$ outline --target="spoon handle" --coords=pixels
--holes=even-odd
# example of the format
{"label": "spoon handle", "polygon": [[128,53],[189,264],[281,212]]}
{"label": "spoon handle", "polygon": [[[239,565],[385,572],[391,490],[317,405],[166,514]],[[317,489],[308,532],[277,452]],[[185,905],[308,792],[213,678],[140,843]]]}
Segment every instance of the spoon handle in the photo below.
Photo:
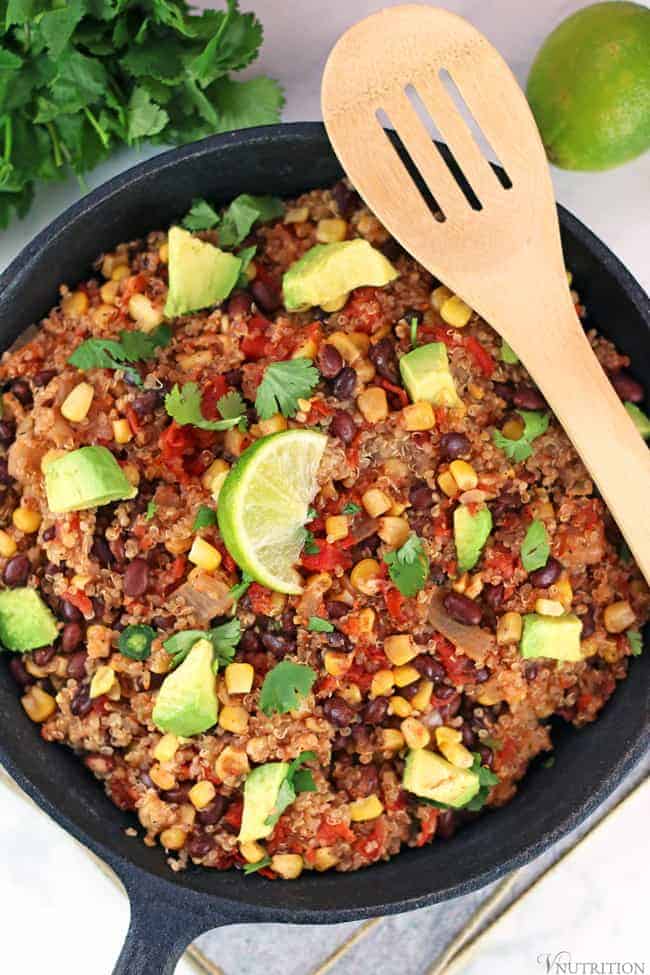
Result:
{"label": "spoon handle", "polygon": [[518,328],[514,347],[581,457],[627,542],[646,580],[650,583],[650,452],[597,359],[582,328],[569,294],[562,289],[550,303],[548,292],[536,309],[528,307],[526,329]]}

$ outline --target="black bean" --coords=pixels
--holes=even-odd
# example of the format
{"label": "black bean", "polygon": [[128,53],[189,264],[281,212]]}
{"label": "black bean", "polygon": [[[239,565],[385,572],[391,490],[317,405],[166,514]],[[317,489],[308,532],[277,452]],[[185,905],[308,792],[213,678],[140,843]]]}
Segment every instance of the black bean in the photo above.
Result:
{"label": "black bean", "polygon": [[44,568],[44,576],[51,577],[61,573],[62,571],[61,567],[57,563],[51,562],[47,562]]}
{"label": "black bean", "polygon": [[250,286],[250,291],[257,305],[264,311],[268,313],[272,313],[278,310],[282,304],[282,297],[280,289],[272,283],[255,279]]}
{"label": "black bean", "polygon": [[14,680],[21,686],[26,687],[34,682],[34,678],[28,673],[20,656],[13,656],[9,663],[9,668]]}
{"label": "black bean", "polygon": [[338,376],[344,365],[343,359],[340,353],[336,347],[328,343],[324,343],[319,350],[318,359],[318,366],[319,370],[324,377],[328,379],[332,379]]}
{"label": "black bean", "polygon": [[518,385],[515,390],[513,397],[513,401],[514,405],[523,410],[540,410],[546,408],[546,402],[539,390],[532,386],[528,385]]}
{"label": "black bean", "polygon": [[386,698],[382,696],[368,702],[364,708],[362,717],[365,724],[374,725],[381,724],[388,712],[388,702]]}
{"label": "black bean", "polygon": [[489,606],[484,606],[483,609],[482,625],[496,634],[497,624],[497,618],[494,610]]}
{"label": "black bean", "polygon": [[344,652],[349,652],[352,648],[351,642],[345,634],[336,630],[325,635],[328,646],[332,649]]}
{"label": "black bean", "polygon": [[621,400],[637,403],[641,402],[645,395],[643,386],[636,380],[626,370],[622,369],[609,374],[610,380]]}
{"label": "black bean", "polygon": [[415,511],[423,511],[429,509],[432,505],[433,501],[431,489],[425,481],[421,480],[414,483],[409,492],[409,500],[412,507]]}
{"label": "black bean", "polygon": [[399,384],[400,380],[394,343],[389,338],[385,337],[376,343],[370,346],[368,354],[369,359],[374,365],[378,374],[392,383]]}
{"label": "black bean", "polygon": [[239,388],[241,385],[243,377],[243,373],[241,369],[232,369],[227,371],[224,375],[225,380],[229,387]]}
{"label": "black bean", "polygon": [[351,607],[345,602],[337,600],[331,600],[326,603],[326,608],[329,619],[339,619],[351,611]]}
{"label": "black bean", "polygon": [[349,399],[353,394],[356,387],[356,372],[350,367],[346,365],[332,382],[332,395],[338,399]]}
{"label": "black bean", "polygon": [[351,443],[357,432],[357,427],[351,415],[344,411],[338,411],[333,417],[330,424],[329,431],[330,435],[339,439],[345,444]]}
{"label": "black bean", "polygon": [[407,308],[401,317],[410,325],[413,319],[415,318],[418,325],[418,327],[421,323],[423,318],[423,313],[417,309],[411,308]]}
{"label": "black bean", "polygon": [[77,622],[82,620],[83,616],[81,612],[74,604],[64,598],[61,602],[60,610],[64,620],[68,622]]}
{"label": "black bean", "polygon": [[533,586],[541,588],[547,588],[554,584],[560,577],[562,572],[562,566],[560,562],[552,556],[547,561],[546,565],[534,571],[529,574],[529,581]]}
{"label": "black bean", "polygon": [[4,569],[3,576],[3,580],[7,586],[16,587],[25,585],[29,576],[31,569],[31,564],[27,555],[17,555],[9,559]]}
{"label": "black bean", "polygon": [[524,665],[524,674],[527,681],[531,681],[535,679],[539,672],[539,664],[534,661],[527,661]]}
{"label": "black bean", "polygon": [[0,445],[6,447],[10,446],[12,444],[15,437],[16,430],[15,423],[9,419],[0,421]]}
{"label": "black bean", "polygon": [[161,792],[161,796],[167,803],[181,804],[186,803],[191,784],[187,783],[188,784],[182,784]]}
{"label": "black bean", "polygon": [[232,294],[227,305],[227,312],[230,317],[242,317],[250,312],[252,301],[251,296],[242,291],[237,291]]}
{"label": "black bean", "polygon": [[468,456],[471,450],[471,445],[469,440],[465,434],[456,432],[444,434],[441,438],[439,448],[441,456],[445,459],[453,460],[462,457]]}
{"label": "black bean", "polygon": [[197,819],[203,826],[216,825],[225,813],[228,803],[227,799],[224,796],[217,794],[210,804],[203,809],[197,812]]}
{"label": "black bean", "polygon": [[489,679],[490,673],[487,667],[484,667],[476,669],[474,677],[476,683],[482,683]]}
{"label": "black bean", "polygon": [[90,686],[87,682],[79,686],[72,699],[70,705],[70,709],[73,715],[83,717],[91,710],[93,701],[90,698]]}
{"label": "black bean", "polygon": [[82,625],[78,622],[69,622],[64,625],[61,637],[61,648],[64,653],[72,653],[79,647],[82,642],[84,637],[84,633]]}
{"label": "black bean", "polygon": [[511,403],[514,395],[514,387],[512,384],[503,382],[494,382],[493,386],[495,394],[507,403]]}
{"label": "black bean", "polygon": [[0,484],[8,486],[12,485],[13,479],[9,473],[7,460],[4,458],[0,458]]}
{"label": "black bean", "polygon": [[[462,699],[460,694],[455,694],[442,704],[443,705],[438,705],[438,711],[443,722],[446,723],[456,716],[460,708]],[[440,697],[440,692],[438,689],[435,694]]]}
{"label": "black bean", "polygon": [[139,597],[145,594],[147,590],[149,582],[149,568],[145,559],[137,557],[129,563],[124,574],[124,591],[127,596],[135,598]]}
{"label": "black bean", "polygon": [[464,723],[461,729],[462,741],[466,748],[473,749],[476,743],[476,736],[474,732],[468,724]]}
{"label": "black bean", "polygon": [[380,245],[380,249],[382,253],[386,257],[392,262],[395,262],[403,253],[402,249],[398,243],[393,238],[389,238],[387,241]]}
{"label": "black bean", "polygon": [[585,639],[591,636],[595,631],[595,616],[593,608],[590,607],[585,614],[581,617],[582,623],[581,639]]}
{"label": "black bean", "polygon": [[436,697],[440,700],[444,701],[448,700],[454,696],[456,692],[454,688],[450,684],[446,684],[436,689]]}
{"label": "black bean", "polygon": [[442,586],[447,580],[447,573],[441,565],[437,563],[432,563],[430,567],[429,577],[436,586]]}
{"label": "black bean", "polygon": [[129,366],[129,370],[124,375],[124,380],[127,385],[133,387],[141,387],[143,382],[142,370],[140,368],[136,363]]}
{"label": "black bean", "polygon": [[84,651],[80,651],[72,654],[67,663],[67,670],[66,672],[68,677],[79,681],[84,679],[86,676],[85,664],[87,659],[87,653]]}
{"label": "black bean", "polygon": [[338,209],[339,214],[345,218],[349,216],[359,202],[359,198],[356,192],[348,187],[344,181],[339,181],[334,186],[331,192]]}
{"label": "black bean", "polygon": [[114,558],[108,543],[103,537],[96,535],[94,538],[91,550],[91,554],[100,564],[103,568],[110,568],[114,561]]}
{"label": "black bean", "polygon": [[56,534],[56,526],[52,525],[43,531],[42,535],[42,539],[45,543],[54,539]]}
{"label": "black bean", "polygon": [[481,764],[488,768],[492,768],[494,760],[494,755],[493,750],[486,746],[479,746],[478,750],[481,758]]}
{"label": "black bean", "polygon": [[143,419],[151,415],[162,402],[162,396],[160,391],[153,389],[144,392],[136,396],[133,400],[131,405],[134,412],[139,419]]}
{"label": "black bean", "polygon": [[451,617],[461,623],[468,625],[475,626],[480,624],[482,617],[482,611],[480,606],[473,600],[463,594],[452,591],[448,593],[444,599],[444,607]]}
{"label": "black bean", "polygon": [[483,589],[483,597],[488,606],[494,611],[498,611],[502,604],[504,599],[504,588],[503,584],[486,584]]}
{"label": "black bean", "polygon": [[44,369],[35,374],[32,381],[36,387],[46,387],[52,379],[56,376],[56,370],[50,369]]}
{"label": "black bean", "polygon": [[192,859],[200,859],[204,857],[213,849],[215,841],[211,836],[205,833],[200,833],[192,836],[186,846],[188,854]]}
{"label": "black bean", "polygon": [[494,520],[497,521],[503,517],[508,512],[521,509],[522,502],[520,496],[513,492],[503,492],[491,505],[491,510]]}
{"label": "black bean", "polygon": [[341,697],[335,695],[328,699],[323,704],[323,712],[328,721],[337,727],[347,727],[351,725],[355,718],[355,713],[352,707]]}
{"label": "black bean", "polygon": [[10,391],[24,407],[29,407],[32,403],[33,399],[31,389],[28,382],[22,379],[18,379],[13,381],[10,387]]}
{"label": "black bean", "polygon": [[261,643],[259,635],[254,629],[248,629],[243,632],[239,645],[239,648],[246,653],[252,653],[259,652],[261,648]]}
{"label": "black bean", "polygon": [[416,656],[412,662],[416,670],[425,678],[436,683],[442,682],[446,676],[446,672],[443,666],[429,654],[423,653]]}
{"label": "black bean", "polygon": [[261,640],[262,644],[266,650],[277,656],[284,656],[289,650],[291,645],[289,640],[284,635],[269,632],[262,635]]}
{"label": "black bean", "polygon": [[55,649],[53,645],[49,645],[35,650],[32,655],[35,664],[40,667],[44,667],[51,661],[55,654]]}
{"label": "black bean", "polygon": [[436,836],[445,839],[450,839],[456,831],[458,826],[458,818],[456,814],[449,810],[443,810],[439,812],[436,822]]}

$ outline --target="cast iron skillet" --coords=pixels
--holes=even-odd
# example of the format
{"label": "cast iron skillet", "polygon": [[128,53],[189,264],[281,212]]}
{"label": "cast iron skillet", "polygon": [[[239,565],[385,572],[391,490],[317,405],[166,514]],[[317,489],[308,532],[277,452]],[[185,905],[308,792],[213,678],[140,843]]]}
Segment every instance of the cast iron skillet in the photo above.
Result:
{"label": "cast iron skillet", "polygon": [[[159,848],[151,849],[123,833],[135,820],[112,805],[91,775],[68,750],[44,744],[21,708],[17,689],[6,666],[0,666],[0,759],[17,782],[49,815],[108,864],[124,883],[131,901],[131,926],[114,975],[170,975],[187,943],[209,928],[241,922],[334,923],[415,909],[466,893],[529,861],[578,824],[600,804],[642,754],[648,742],[648,680],[650,654],[632,660],[629,679],[621,685],[597,722],[583,730],[559,729],[555,736],[557,755],[553,769],[533,768],[511,804],[474,822],[449,841],[401,854],[391,861],[354,874],[308,872],[295,882],[271,882],[256,876],[194,868],[174,875]],[[60,281],[72,284],[86,276],[93,259],[103,250],[181,218],[197,195],[222,203],[242,192],[294,195],[307,189],[332,184],[342,174],[320,123],[272,126],[219,136],[165,154],[137,166],[88,195],[43,231],[18,257],[0,279],[0,337],[6,348],[26,326],[42,317],[55,302]],[[647,296],[611,252],[571,215],[559,207],[565,256],[596,325],[631,356],[637,376],[650,388],[650,304]]]}

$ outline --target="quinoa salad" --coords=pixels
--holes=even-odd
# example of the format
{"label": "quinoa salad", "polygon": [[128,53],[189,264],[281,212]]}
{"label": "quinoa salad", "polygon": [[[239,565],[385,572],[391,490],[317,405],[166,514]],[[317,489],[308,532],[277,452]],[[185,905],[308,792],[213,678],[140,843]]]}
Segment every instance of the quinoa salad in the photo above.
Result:
{"label": "quinoa salad", "polygon": [[[174,871],[195,864],[293,880],[306,870],[356,870],[410,848],[449,838],[461,825],[511,799],[532,760],[549,762],[552,726],[563,721],[579,727],[594,720],[642,648],[641,631],[650,614],[649,591],[586,469],[517,356],[478,315],[399,248],[346,181],[289,201],[243,195],[221,210],[199,199],[179,226],[124,244],[98,258],[91,277],[61,295],[32,338],[3,355],[0,431],[0,641],[25,711],[45,741],[72,748],[149,846],[160,844]],[[593,349],[644,436],[649,433],[642,388],[628,371],[629,359],[594,331],[574,291]]]}

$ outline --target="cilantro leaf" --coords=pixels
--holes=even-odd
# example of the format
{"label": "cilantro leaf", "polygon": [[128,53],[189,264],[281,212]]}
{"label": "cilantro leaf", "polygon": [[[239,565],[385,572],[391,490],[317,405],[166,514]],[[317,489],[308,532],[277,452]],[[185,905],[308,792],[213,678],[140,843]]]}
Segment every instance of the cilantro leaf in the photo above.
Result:
{"label": "cilantro leaf", "polygon": [[357,504],[353,502],[348,502],[342,509],[342,513],[348,515],[355,515],[361,511],[361,507]]}
{"label": "cilantro leaf", "polygon": [[165,396],[165,407],[168,414],[181,426],[190,425],[207,430],[220,431],[227,430],[237,425],[242,420],[240,416],[211,421],[204,417],[201,410],[201,395],[197,382],[187,382],[180,388],[176,383],[171,392]]}
{"label": "cilantro leaf", "polygon": [[638,406],[631,402],[625,402],[624,407],[631,417],[641,436],[645,439],[650,439],[650,417],[642,410]]}
{"label": "cilantro leaf", "polygon": [[152,499],[150,499],[147,505],[145,516],[145,520],[149,521],[153,519],[156,513],[157,507],[156,502]]}
{"label": "cilantro leaf", "polygon": [[164,129],[170,119],[167,112],[154,101],[148,91],[141,87],[134,87],[128,106],[128,132],[127,139],[129,143],[133,143],[145,137],[156,135]]}
{"label": "cilantro leaf", "polygon": [[246,405],[241,395],[238,391],[234,390],[219,398],[217,402],[217,406],[223,419],[238,419],[238,428],[242,431],[247,429],[248,423],[246,415]]}
{"label": "cilantro leaf", "polygon": [[205,528],[211,527],[217,524],[217,515],[215,510],[206,505],[200,505],[193,524],[192,529],[193,532],[197,532]]}
{"label": "cilantro leaf", "polygon": [[412,533],[405,543],[398,549],[384,554],[383,560],[389,567],[389,576],[402,594],[407,597],[413,597],[424,587],[429,573],[429,560],[422,541],[416,534]]}
{"label": "cilantro leaf", "polygon": [[550,554],[550,546],[547,532],[544,523],[539,520],[534,520],[528,528],[520,550],[521,561],[526,572],[530,573],[546,565]]}
{"label": "cilantro leaf", "polygon": [[167,346],[171,340],[171,328],[167,325],[162,325],[149,333],[137,331],[121,330],[119,340],[93,338],[83,341],[69,356],[68,363],[84,371],[92,368],[119,369],[124,370],[137,385],[142,385],[142,379],[136,370],[128,368],[127,364],[145,360],[153,357],[157,349]]}
{"label": "cilantro leaf", "polygon": [[521,436],[518,440],[511,440],[506,437],[498,430],[493,431],[493,443],[505,453],[508,458],[516,462],[521,462],[531,456],[533,452],[531,444],[538,437],[545,432],[549,424],[549,418],[548,414],[531,411],[517,410],[524,422],[524,429]]}
{"label": "cilantro leaf", "polygon": [[626,634],[630,648],[631,655],[636,656],[642,655],[643,647],[643,640],[640,631],[636,630],[628,630]]}
{"label": "cilantro leaf", "polygon": [[255,580],[244,571],[240,582],[236,584],[230,589],[229,594],[233,598],[235,607],[240,599],[245,595],[252,582]]}
{"label": "cilantro leaf", "polygon": [[214,666],[217,667],[231,662],[241,635],[241,627],[238,619],[233,619],[207,631],[195,630],[180,631],[165,640],[163,646],[167,653],[173,657],[172,667],[177,667],[187,656],[192,648],[198,640],[205,639],[209,640],[212,644],[214,652]]}
{"label": "cilantro leaf", "polygon": [[249,233],[255,223],[262,222],[267,222],[280,216],[283,212],[282,202],[279,198],[268,196],[255,196],[248,194],[241,194],[233,200],[224,213],[219,228],[219,245],[223,248],[231,248],[241,243]]}
{"label": "cilantro leaf", "polygon": [[307,629],[312,632],[322,632],[329,633],[334,631],[335,627],[327,620],[317,616],[310,616]]}
{"label": "cilantro leaf", "polygon": [[263,683],[260,698],[260,709],[268,716],[274,713],[285,713],[298,708],[302,700],[309,695],[317,675],[310,667],[287,660],[283,660],[267,673]]}
{"label": "cilantro leaf", "polygon": [[502,344],[500,357],[503,362],[507,364],[518,364],[520,360],[514,351],[507,342],[503,339]]}
{"label": "cilantro leaf", "polygon": [[247,270],[251,262],[257,251],[257,245],[251,245],[251,246],[244,248],[237,252],[237,256],[241,262],[240,270],[237,285],[242,288],[247,286],[248,280]]}
{"label": "cilantro leaf", "polygon": [[311,771],[300,768],[308,761],[316,761],[318,756],[312,751],[303,751],[289,765],[286,776],[280,784],[277,799],[272,812],[265,820],[265,826],[275,826],[285,809],[294,802],[298,793],[306,791],[316,791],[316,786]]}
{"label": "cilantro leaf", "polygon": [[182,226],[190,231],[199,231],[209,229],[217,225],[220,219],[218,214],[210,204],[205,199],[197,198],[193,200],[191,208],[182,221]]}
{"label": "cilantro leaf", "polygon": [[311,555],[319,554],[320,550],[319,546],[316,544],[316,540],[313,532],[308,529],[303,529],[304,533],[304,540],[303,549],[306,554]]}
{"label": "cilantro leaf", "polygon": [[293,417],[298,410],[298,399],[308,399],[319,382],[319,375],[310,358],[297,358],[290,360],[272,363],[266,368],[262,381],[258,387],[255,406],[261,419],[268,419],[279,411],[286,417]]}
{"label": "cilantro leaf", "polygon": [[253,863],[246,863],[243,867],[243,872],[245,875],[249,875],[272,864],[270,856],[266,855],[261,859]]}

